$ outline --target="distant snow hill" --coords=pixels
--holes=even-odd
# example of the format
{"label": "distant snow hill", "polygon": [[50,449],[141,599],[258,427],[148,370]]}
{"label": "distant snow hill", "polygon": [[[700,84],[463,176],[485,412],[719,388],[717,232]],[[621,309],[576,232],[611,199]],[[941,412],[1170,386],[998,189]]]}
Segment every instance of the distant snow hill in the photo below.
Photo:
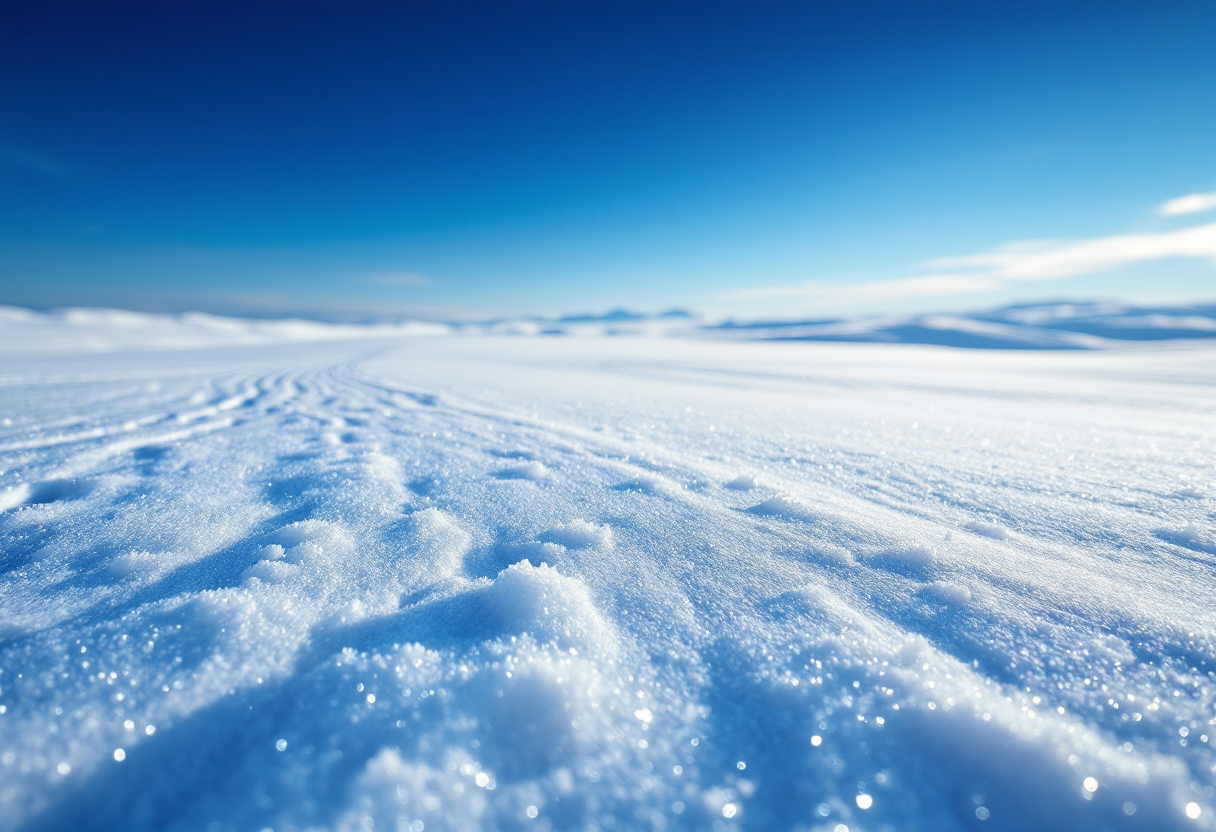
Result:
{"label": "distant snow hill", "polygon": [[1129,343],[1216,338],[1216,309],[1215,305],[1163,308],[1140,308],[1115,304],[1056,304],[1013,306],[989,312],[963,315],[929,315],[884,319],[783,321],[742,323],[728,322],[705,328],[720,337],[750,340],[781,340],[909,343],[985,349],[1103,349]]}
{"label": "distant snow hill", "polygon": [[308,342],[445,334],[451,331],[449,325],[416,321],[368,324],[347,324],[298,319],[236,318],[197,312],[178,314],[149,313],[103,308],[68,308],[43,311],[0,305],[0,352],[10,354],[84,352],[116,352],[147,349],[170,350],[284,344]]}
{"label": "distant snow hill", "polygon": [[573,337],[668,336],[746,341],[810,341],[904,343],[975,349],[1105,349],[1162,342],[1216,338],[1216,305],[1145,308],[1109,303],[1054,303],[1008,307],[981,313],[873,318],[749,321],[709,321],[679,309],[651,316],[619,310],[600,315],[572,315],[556,318],[520,317],[471,322],[400,321],[368,323],[339,323],[299,318],[238,318],[196,312],[169,314],[98,308],[70,308],[41,311],[0,305],[0,351],[7,354],[183,349],[447,335],[474,336]]}

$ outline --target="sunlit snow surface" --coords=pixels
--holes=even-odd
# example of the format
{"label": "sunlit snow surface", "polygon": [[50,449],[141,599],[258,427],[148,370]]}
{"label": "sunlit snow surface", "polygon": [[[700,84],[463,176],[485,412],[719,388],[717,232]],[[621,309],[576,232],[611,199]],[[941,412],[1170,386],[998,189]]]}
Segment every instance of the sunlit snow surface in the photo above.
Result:
{"label": "sunlit snow surface", "polygon": [[523,339],[438,336],[188,351],[10,356],[0,369],[0,829],[428,830],[1160,830],[1216,828],[1214,439],[1216,348],[1190,346],[1128,351],[1032,354],[889,345],[709,343],[677,339]]}

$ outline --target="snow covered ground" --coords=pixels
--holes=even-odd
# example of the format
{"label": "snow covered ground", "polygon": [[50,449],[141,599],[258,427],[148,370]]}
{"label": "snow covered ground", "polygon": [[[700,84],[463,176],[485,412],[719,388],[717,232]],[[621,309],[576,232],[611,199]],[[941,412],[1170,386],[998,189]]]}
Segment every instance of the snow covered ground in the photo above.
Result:
{"label": "snow covered ground", "polygon": [[121,344],[54,339],[40,344],[0,326],[0,830],[428,830],[1195,830],[1216,828],[1216,486],[1216,347],[1195,345],[1097,352],[1006,352],[886,344],[744,343],[667,338],[382,337],[332,340],[209,335],[174,352],[129,349],[161,342],[135,319]]}

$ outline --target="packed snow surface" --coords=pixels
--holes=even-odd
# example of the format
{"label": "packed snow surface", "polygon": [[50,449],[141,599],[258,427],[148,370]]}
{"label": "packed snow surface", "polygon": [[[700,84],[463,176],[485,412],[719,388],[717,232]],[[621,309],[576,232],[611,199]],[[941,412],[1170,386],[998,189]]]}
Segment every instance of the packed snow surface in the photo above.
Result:
{"label": "packed snow surface", "polygon": [[717,830],[1195,830],[1216,828],[1216,535],[1213,531],[1216,348],[1196,346],[1097,352],[984,352],[907,345],[407,336],[225,347],[207,323],[206,349],[137,352],[139,320],[103,355],[86,343],[0,344],[0,785],[0,829],[37,830]]}

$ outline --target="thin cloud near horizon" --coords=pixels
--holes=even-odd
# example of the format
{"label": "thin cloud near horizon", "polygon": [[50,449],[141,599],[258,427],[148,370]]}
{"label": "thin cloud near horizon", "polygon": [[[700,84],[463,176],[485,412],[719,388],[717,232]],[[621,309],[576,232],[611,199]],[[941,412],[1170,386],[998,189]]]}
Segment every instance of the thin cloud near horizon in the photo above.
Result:
{"label": "thin cloud near horizon", "polygon": [[422,287],[432,284],[431,278],[423,274],[411,272],[400,272],[396,273],[386,273],[371,275],[364,278],[362,282],[378,285],[389,286]]}
{"label": "thin cloud near horizon", "polygon": [[[993,291],[1015,282],[1054,280],[1113,270],[1124,266],[1171,258],[1207,259],[1216,265],[1216,222],[1163,232],[1118,235],[1063,242],[1039,241],[1012,243],[986,253],[933,259],[924,264],[935,271],[929,274],[855,284],[813,282],[738,290],[722,294],[723,299],[750,300],[781,298],[808,298],[845,303],[869,300],[879,297],[898,299],[944,297]],[[1216,193],[1204,194],[1195,193],[1167,201],[1158,208],[1160,214],[1174,216],[1216,209]]]}

